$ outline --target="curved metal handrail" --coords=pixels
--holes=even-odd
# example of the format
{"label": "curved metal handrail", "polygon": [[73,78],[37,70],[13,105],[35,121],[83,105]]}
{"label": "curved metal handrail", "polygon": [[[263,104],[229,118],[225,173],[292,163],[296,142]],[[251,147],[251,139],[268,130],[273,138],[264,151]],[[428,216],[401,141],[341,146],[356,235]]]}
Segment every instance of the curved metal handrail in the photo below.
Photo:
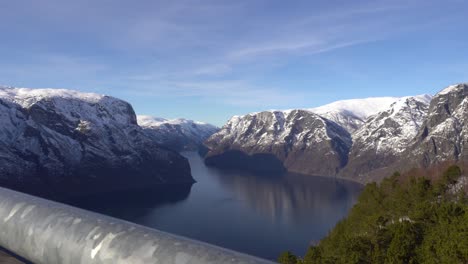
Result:
{"label": "curved metal handrail", "polygon": [[133,264],[154,263],[171,264],[234,263],[267,264],[272,262],[200,242],[159,231],[121,220],[29,195],[0,187],[0,245],[26,259],[38,264],[73,264],[77,263],[114,264],[129,263]]}

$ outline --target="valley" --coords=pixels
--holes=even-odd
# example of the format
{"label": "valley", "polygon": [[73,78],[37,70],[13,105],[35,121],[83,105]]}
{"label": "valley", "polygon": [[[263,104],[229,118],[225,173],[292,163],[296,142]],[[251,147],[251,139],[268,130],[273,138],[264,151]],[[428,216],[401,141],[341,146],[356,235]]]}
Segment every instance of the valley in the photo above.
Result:
{"label": "valley", "polygon": [[[288,249],[299,255],[305,255],[309,246],[317,244],[345,220],[348,212],[357,210],[354,206],[359,199],[363,184],[373,183],[365,188],[366,192],[377,182],[388,184],[387,177],[396,171],[406,172],[412,168],[429,169],[442,164],[462,162],[467,133],[468,85],[458,84],[447,88],[433,96],[425,95],[396,98],[390,97],[339,101],[319,108],[266,111],[233,117],[221,128],[201,122],[183,119],[171,120],[148,116],[137,116],[129,103],[112,97],[66,90],[11,88],[0,88],[0,99],[2,130],[0,157],[2,176],[1,182],[4,186],[66,202],[76,206],[144,225],[272,260]],[[466,188],[464,180],[459,188]]]}

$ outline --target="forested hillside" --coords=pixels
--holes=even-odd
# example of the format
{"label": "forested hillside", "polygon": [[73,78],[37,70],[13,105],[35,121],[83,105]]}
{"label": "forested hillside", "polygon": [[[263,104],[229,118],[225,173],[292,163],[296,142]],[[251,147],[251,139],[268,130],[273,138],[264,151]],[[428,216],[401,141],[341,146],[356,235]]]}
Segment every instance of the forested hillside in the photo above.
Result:
{"label": "forested hillside", "polygon": [[279,262],[285,264],[302,263],[306,264],[319,263],[468,263],[468,198],[466,190],[467,178],[458,166],[454,165],[446,169],[440,177],[431,180],[427,177],[401,176],[398,172],[386,179],[379,186],[375,183],[368,184],[363,191],[357,203],[353,208],[347,218],[338,223],[332,231],[318,245],[310,247],[306,255],[302,258],[297,257],[287,251],[280,256]]}

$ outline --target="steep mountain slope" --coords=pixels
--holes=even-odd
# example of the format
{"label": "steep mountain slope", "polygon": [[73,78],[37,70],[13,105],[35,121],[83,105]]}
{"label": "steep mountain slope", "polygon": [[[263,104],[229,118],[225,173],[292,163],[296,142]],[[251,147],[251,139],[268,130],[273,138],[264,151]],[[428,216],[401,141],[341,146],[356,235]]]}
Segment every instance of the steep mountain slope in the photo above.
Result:
{"label": "steep mountain slope", "polygon": [[385,110],[393,103],[400,99],[397,97],[374,97],[376,98],[354,99],[337,101],[320,107],[309,109],[308,110],[320,115],[335,122],[352,133],[361,127],[365,122],[367,118],[378,113],[379,112]]}
{"label": "steep mountain slope", "polygon": [[420,95],[422,96],[408,97],[401,98],[392,104],[389,108],[370,117],[362,126],[362,127],[353,133],[353,145],[350,152],[349,161],[346,167],[340,174],[345,177],[351,177],[362,181],[363,176],[371,171],[385,167],[392,164],[400,158],[402,153],[408,148],[408,144],[414,139],[426,117],[431,99],[431,95]]}
{"label": "steep mountain slope", "polygon": [[0,87],[0,183],[5,186],[41,194],[60,196],[71,196],[125,189],[148,187],[155,184],[183,182],[193,182],[187,160],[178,154],[158,147],[142,130],[137,124],[135,113],[130,104],[115,98],[95,94],[55,89],[33,89]]}
{"label": "steep mountain slope", "polygon": [[217,127],[206,123],[184,119],[176,119],[172,120],[142,115],[137,116],[138,123],[143,129],[146,134],[155,141],[164,146],[177,151],[188,150],[196,150],[201,146],[206,139],[219,130]]}
{"label": "steep mountain slope", "polygon": [[[404,171],[413,167],[428,167],[446,161],[459,161],[468,162],[468,84],[458,84],[446,88],[433,97],[426,95],[398,98],[372,98],[360,100],[347,100],[308,110],[273,111],[250,114],[242,117],[233,117],[222,129],[207,140],[206,144],[210,151],[206,159],[206,163],[221,166],[246,167],[252,170],[286,170],[294,172],[327,176],[335,175],[363,182],[377,181],[397,170]],[[351,139],[345,130],[353,132]]]}
{"label": "steep mountain slope", "polygon": [[448,87],[435,95],[430,104],[427,118],[424,122],[417,136],[411,144],[409,155],[409,159],[413,161],[418,165],[427,166],[445,161],[468,161],[468,84],[456,84]]}
{"label": "steep mountain slope", "polygon": [[290,111],[270,111],[233,117],[220,131],[209,138],[205,143],[209,150],[205,160],[207,164],[220,167],[242,168],[255,171],[266,172],[280,172],[286,170],[301,173],[319,175],[335,175],[347,162],[347,157],[351,144],[351,136],[347,131],[335,123],[309,111],[301,110],[294,110]]}

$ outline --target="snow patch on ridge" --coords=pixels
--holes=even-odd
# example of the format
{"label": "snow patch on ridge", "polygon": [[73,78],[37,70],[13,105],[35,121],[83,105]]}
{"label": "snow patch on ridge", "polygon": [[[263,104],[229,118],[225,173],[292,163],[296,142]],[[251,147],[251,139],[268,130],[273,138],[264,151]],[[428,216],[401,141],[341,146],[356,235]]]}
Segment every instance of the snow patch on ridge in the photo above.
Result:
{"label": "snow patch on ridge", "polygon": [[168,119],[146,115],[139,115],[138,114],[137,119],[139,125],[145,127],[157,127],[162,126],[166,124],[177,125],[189,124],[206,125],[211,126],[213,125],[203,122],[185,119],[184,118],[172,119]]}
{"label": "snow patch on ridge", "polygon": [[337,101],[329,104],[314,108],[308,109],[308,110],[321,115],[329,115],[330,113],[343,112],[351,113],[352,114],[364,121],[366,119],[370,116],[375,114],[386,109],[393,103],[399,99],[399,97],[372,97],[374,98],[357,99],[353,99]]}
{"label": "snow patch on ridge", "polygon": [[463,86],[459,84],[455,84],[457,85],[452,85],[447,87],[438,93],[438,95],[443,95],[448,94],[455,91],[463,88]]}
{"label": "snow patch on ridge", "polygon": [[[134,123],[135,120],[129,120],[134,117],[129,114],[129,110],[133,111],[129,104],[119,99],[94,93],[86,93],[72,90],[47,88],[43,89],[17,88],[9,87],[0,87],[0,99],[18,105],[23,108],[29,108],[35,105],[40,107],[47,108],[47,104],[54,108],[58,113],[63,115],[69,120],[79,120],[81,116],[95,123],[111,123],[116,121],[120,124]],[[101,110],[110,112],[108,116],[98,116],[95,114]]]}
{"label": "snow patch on ridge", "polygon": [[411,140],[416,136],[427,115],[428,107],[432,97],[429,95],[420,95],[411,97],[403,97],[391,104],[389,108],[370,117],[364,125],[353,134],[353,138],[360,151],[368,149],[375,149],[376,153],[388,152],[399,153],[405,150]]}
{"label": "snow patch on ridge", "polygon": [[137,120],[138,124],[144,129],[145,133],[158,143],[177,150],[189,149],[193,149],[199,146],[210,136],[220,130],[215,126],[202,122],[185,119],[182,118],[169,120],[164,118],[154,117],[146,115],[138,115]]}
{"label": "snow patch on ridge", "polygon": [[55,98],[78,99],[90,103],[97,103],[101,101],[104,97],[110,98],[109,96],[101,95],[94,93],[86,93],[72,90],[62,89],[56,89],[48,88],[42,89],[20,88],[16,88],[10,87],[0,86],[0,97],[8,100],[18,104],[25,108],[27,108],[39,101],[49,98]]}

